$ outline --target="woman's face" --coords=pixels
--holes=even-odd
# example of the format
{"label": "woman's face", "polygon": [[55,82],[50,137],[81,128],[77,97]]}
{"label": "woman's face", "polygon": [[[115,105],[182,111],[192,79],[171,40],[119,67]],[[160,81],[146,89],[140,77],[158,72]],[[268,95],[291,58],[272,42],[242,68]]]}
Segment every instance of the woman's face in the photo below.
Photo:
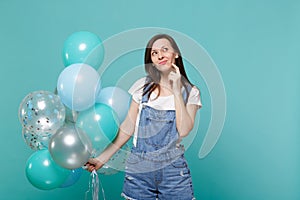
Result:
{"label": "woman's face", "polygon": [[175,63],[175,58],[177,55],[171,45],[168,39],[162,38],[163,39],[159,39],[154,42],[151,49],[151,58],[153,63],[157,69],[161,72],[168,72],[172,70],[173,68],[172,63]]}

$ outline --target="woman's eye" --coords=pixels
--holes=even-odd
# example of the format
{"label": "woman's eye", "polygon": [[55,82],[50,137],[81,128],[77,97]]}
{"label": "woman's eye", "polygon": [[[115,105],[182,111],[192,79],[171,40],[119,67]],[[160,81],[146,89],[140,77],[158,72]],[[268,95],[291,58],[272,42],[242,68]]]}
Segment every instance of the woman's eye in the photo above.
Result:
{"label": "woman's eye", "polygon": [[166,52],[168,51],[168,48],[165,47],[164,49],[163,47],[163,51]]}
{"label": "woman's eye", "polygon": [[157,55],[157,52],[152,52],[151,56],[152,55],[153,56]]}

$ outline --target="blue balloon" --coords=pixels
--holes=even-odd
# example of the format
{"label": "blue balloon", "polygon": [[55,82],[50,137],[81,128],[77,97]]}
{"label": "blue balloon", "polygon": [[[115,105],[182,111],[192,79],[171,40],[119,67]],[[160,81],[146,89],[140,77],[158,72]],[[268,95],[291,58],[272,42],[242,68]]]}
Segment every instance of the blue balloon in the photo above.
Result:
{"label": "blue balloon", "polygon": [[62,101],[66,106],[72,110],[79,111],[85,110],[89,108],[95,104],[95,99],[98,94],[100,90],[100,77],[97,71],[93,68],[87,64],[77,63],[78,64],[73,64],[64,69],[59,76],[57,84],[57,90],[58,94]]}
{"label": "blue balloon", "polygon": [[27,161],[26,166],[26,176],[30,183],[37,188],[44,190],[49,190],[54,189],[60,186],[66,179],[70,173],[70,170],[61,167],[54,162],[48,150],[45,149],[37,151],[31,155]]}
{"label": "blue balloon", "polygon": [[93,33],[85,31],[80,31],[72,34],[68,37],[64,43],[62,54],[64,64],[66,67],[72,64],[79,63],[85,63],[91,66],[96,69],[98,69],[103,61],[104,55],[104,48],[101,40],[98,36]]}
{"label": "blue balloon", "polygon": [[96,102],[105,104],[111,107],[116,113],[118,117],[120,122],[124,121],[127,115],[131,100],[131,95],[126,91],[118,87],[107,87],[102,89],[96,98]]}
{"label": "blue balloon", "polygon": [[95,106],[87,110],[80,112],[77,118],[76,125],[84,131],[87,135],[92,143],[93,151],[93,155],[96,156],[100,154],[108,144],[110,144],[117,134],[118,130],[119,122],[115,112],[108,106],[104,104],[100,103],[96,103]]}
{"label": "blue balloon", "polygon": [[64,183],[61,186],[60,184],[60,188],[68,187],[73,185],[78,181],[82,174],[83,170],[81,167],[76,169],[71,170],[70,174],[69,175],[66,179]]}

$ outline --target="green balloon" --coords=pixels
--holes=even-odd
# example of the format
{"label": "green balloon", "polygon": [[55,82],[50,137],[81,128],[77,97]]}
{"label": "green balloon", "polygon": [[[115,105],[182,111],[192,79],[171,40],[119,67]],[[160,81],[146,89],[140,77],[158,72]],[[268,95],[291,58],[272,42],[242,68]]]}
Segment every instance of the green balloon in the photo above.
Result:
{"label": "green balloon", "polygon": [[95,106],[87,110],[80,112],[77,118],[76,125],[82,129],[87,135],[92,143],[93,151],[93,156],[97,156],[104,150],[107,145],[111,143],[116,136],[119,128],[119,123],[117,115],[114,110],[110,107],[104,104],[100,103],[96,103]]}
{"label": "green balloon", "polygon": [[65,67],[66,67],[72,64],[79,63],[84,63],[89,65],[93,67],[97,70],[99,68],[103,61],[104,55],[104,48],[102,42],[102,41],[96,34],[86,31],[80,31],[72,34],[65,40],[62,53],[63,60]]}
{"label": "green balloon", "polygon": [[48,150],[46,149],[42,149],[44,150],[39,150],[35,152],[31,155],[27,161],[26,166],[26,176],[30,183],[37,188],[43,190],[49,190],[57,188],[62,184],[64,183],[66,179],[69,175],[71,171],[71,170],[66,169],[61,167],[54,162]]}

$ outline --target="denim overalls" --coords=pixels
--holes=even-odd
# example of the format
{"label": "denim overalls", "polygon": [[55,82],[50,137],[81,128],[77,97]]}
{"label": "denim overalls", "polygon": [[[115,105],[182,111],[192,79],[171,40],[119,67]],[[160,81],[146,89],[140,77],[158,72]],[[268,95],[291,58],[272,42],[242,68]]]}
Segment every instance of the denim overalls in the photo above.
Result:
{"label": "denim overalls", "polygon": [[[179,137],[176,127],[175,114],[175,110],[158,110],[143,104],[145,104],[148,100],[148,96],[147,94],[142,97],[141,111],[138,132],[138,137],[136,146],[132,148],[131,153],[128,158],[126,164],[126,171],[122,196],[130,200],[190,200],[194,199],[191,176],[184,155],[184,150],[183,146],[177,144]],[[187,99],[187,93],[185,90],[183,94],[184,99]]]}

